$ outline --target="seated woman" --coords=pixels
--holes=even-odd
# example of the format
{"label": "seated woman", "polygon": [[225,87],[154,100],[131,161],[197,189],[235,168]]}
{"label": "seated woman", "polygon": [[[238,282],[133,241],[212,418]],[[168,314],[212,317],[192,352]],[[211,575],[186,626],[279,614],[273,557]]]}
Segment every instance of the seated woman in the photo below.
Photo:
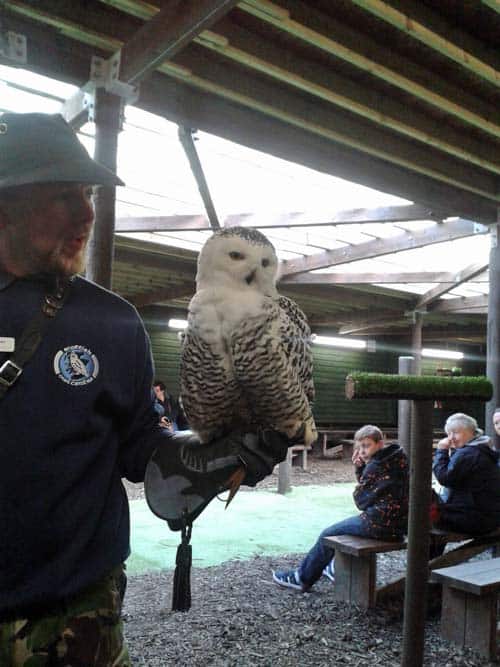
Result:
{"label": "seated woman", "polygon": [[474,418],[462,413],[455,413],[448,418],[445,425],[446,437],[439,441],[433,464],[433,472],[438,482],[445,488],[433,509],[434,525],[445,530],[477,535],[485,534],[500,526],[500,469],[498,465],[499,453],[491,448],[489,439],[478,426]]}
{"label": "seated woman", "polygon": [[355,435],[355,448],[352,459],[355,466],[358,483],[353,494],[354,503],[362,513],[336,523],[322,531],[317,540],[298,568],[273,572],[273,580],[280,586],[306,591],[324,574],[334,581],[334,569],[333,564],[334,550],[323,543],[323,537],[347,534],[398,541],[402,539],[406,530],[408,506],[408,465],[405,453],[398,444],[385,444],[382,432],[377,426],[367,425],[358,430]]}

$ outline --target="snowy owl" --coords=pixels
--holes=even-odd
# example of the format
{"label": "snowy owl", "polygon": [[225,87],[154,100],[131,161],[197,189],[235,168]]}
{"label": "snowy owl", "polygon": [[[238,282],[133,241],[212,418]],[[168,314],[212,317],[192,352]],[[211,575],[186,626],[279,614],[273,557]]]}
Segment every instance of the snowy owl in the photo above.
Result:
{"label": "snowy owl", "polygon": [[263,234],[254,229],[235,227],[216,231],[207,241],[200,252],[196,280],[197,291],[189,305],[188,326],[182,339],[181,371],[180,375],[182,401],[190,425],[204,443],[233,429],[272,428],[309,445],[317,439],[317,433],[310,405],[314,397],[310,340],[311,333],[304,314],[292,300],[279,295],[275,286],[278,261],[273,245]]}

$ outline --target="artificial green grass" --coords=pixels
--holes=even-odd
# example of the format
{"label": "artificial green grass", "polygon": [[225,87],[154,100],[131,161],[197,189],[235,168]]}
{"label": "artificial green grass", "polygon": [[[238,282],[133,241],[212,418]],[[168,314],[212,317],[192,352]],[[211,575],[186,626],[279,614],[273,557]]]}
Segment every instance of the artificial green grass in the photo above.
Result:
{"label": "artificial green grass", "polygon": [[[193,567],[203,567],[219,564],[230,559],[248,559],[258,555],[281,555],[291,553],[305,553],[313,544],[321,530],[337,521],[358,513],[352,499],[353,483],[325,486],[303,486],[294,488],[291,493],[284,496],[271,491],[239,492],[226,511],[223,503],[215,499],[194,523],[191,543],[193,547]],[[177,546],[180,541],[180,533],[170,531],[166,523],[152,514],[144,500],[131,501],[132,553],[127,563],[128,572],[134,574],[174,567]]]}
{"label": "artificial green grass", "polygon": [[375,398],[424,400],[457,398],[464,399],[475,399],[483,401],[487,401],[491,399],[493,388],[488,378],[482,376],[474,377],[455,377],[396,375],[377,373],[353,372],[346,377],[346,398]]}

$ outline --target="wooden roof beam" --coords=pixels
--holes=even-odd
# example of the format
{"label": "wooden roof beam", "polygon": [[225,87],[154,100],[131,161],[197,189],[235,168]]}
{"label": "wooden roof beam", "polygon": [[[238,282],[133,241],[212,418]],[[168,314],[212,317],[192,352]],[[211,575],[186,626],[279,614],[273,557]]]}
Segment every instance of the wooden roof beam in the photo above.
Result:
{"label": "wooden roof beam", "polygon": [[429,312],[440,313],[478,313],[483,314],[487,312],[488,304],[488,295],[482,295],[475,297],[462,297],[450,299],[444,299],[431,304],[429,308]]}
{"label": "wooden roof beam", "polygon": [[304,273],[285,276],[280,283],[285,284],[314,284],[318,285],[353,284],[389,284],[438,283],[453,284],[454,278],[456,274],[443,272],[389,272],[372,273],[362,272],[308,273]]}
{"label": "wooden roof beam", "polygon": [[[434,71],[432,87],[419,82],[428,80],[429,73],[412,61],[394,53],[366,35],[361,36],[348,26],[337,21],[330,16],[317,10],[311,12],[311,7],[300,0],[287,0],[286,10],[267,0],[244,0],[239,4],[239,8],[310,44],[347,62],[363,71],[388,83],[457,118],[462,122],[472,125],[478,129],[499,138],[500,134],[500,125],[490,120],[496,117],[495,109],[489,105],[489,112],[483,106],[481,112],[474,111],[480,106],[466,92],[439,78]],[[375,59],[367,54],[377,54]],[[405,76],[399,72],[412,73]]]}
{"label": "wooden roof beam", "polygon": [[426,114],[385,95],[379,94],[339,74],[333,69],[316,62],[312,63],[297,55],[290,49],[285,49],[269,41],[265,41],[227,18],[217,24],[212,30],[204,32],[196,38],[195,42],[230,59],[276,80],[287,84],[387,128],[450,154],[495,173],[500,173],[500,164],[496,147],[487,141],[481,142],[472,136],[468,136],[449,125],[434,121]]}
{"label": "wooden roof beam", "polygon": [[413,204],[409,205],[386,206],[374,208],[362,208],[343,210],[326,214],[322,216],[305,212],[284,213],[277,216],[268,217],[264,214],[246,213],[229,215],[223,222],[224,227],[240,226],[261,228],[304,227],[331,225],[382,223],[388,223],[421,220],[440,220],[452,214],[441,211],[440,214],[426,207]]}
{"label": "wooden roof beam", "polygon": [[310,298],[327,299],[332,304],[338,304],[343,306],[347,306],[349,310],[359,308],[378,309],[384,311],[392,311],[393,317],[395,312],[404,311],[414,308],[415,299],[413,295],[406,293],[387,293],[383,294],[377,293],[368,293],[358,290],[341,287],[334,287],[326,289],[319,286],[307,285],[281,285],[282,292],[294,299],[298,301],[305,298]]}
{"label": "wooden roof beam", "polygon": [[[301,127],[330,140],[336,141],[393,163],[492,199],[500,202],[497,180],[464,164],[459,164],[436,152],[432,155],[412,142],[404,140],[395,141],[394,137],[376,130],[365,124],[303,101],[303,97],[284,90],[277,97],[275,88],[258,79],[252,80],[248,77],[241,77],[240,73],[228,71],[227,65],[223,66],[215,61],[209,62],[202,52],[194,50],[192,46],[188,53],[180,54],[181,65],[166,62],[158,68],[167,74],[183,81],[187,80],[191,85],[280,119],[295,126]],[[55,15],[49,15],[45,12],[37,13],[36,8],[30,7],[29,12],[31,18],[57,26],[71,36],[99,47],[115,51],[121,45],[118,40],[105,37],[102,33],[86,30],[80,25],[73,25],[70,19],[60,19]],[[13,10],[18,11],[22,3],[16,3]],[[274,104],[269,104],[269,100],[273,100]]]}
{"label": "wooden roof beam", "polygon": [[179,54],[175,63],[164,63],[160,69],[164,73],[199,89],[216,95],[317,135],[331,142],[336,142],[355,150],[480,195],[500,204],[500,194],[498,188],[498,177],[478,169],[469,164],[458,161],[445,154],[420,145],[403,137],[395,138],[393,134],[372,125],[363,120],[341,112],[331,105],[319,104],[287,88],[281,89],[277,95],[276,86],[261,77],[255,77],[250,74],[243,75],[239,69],[232,71],[223,59],[207,53],[194,43],[188,51]]}
{"label": "wooden roof beam", "polygon": [[126,295],[127,300],[137,308],[142,308],[151,305],[191,296],[195,293],[196,287],[194,282],[184,283],[176,285],[172,285],[152,290]]}
{"label": "wooden roof beam", "polygon": [[489,265],[487,264],[473,264],[454,274],[451,281],[443,281],[443,282],[427,292],[418,300],[416,307],[418,309],[425,307],[453,289],[477,276],[487,270]]}
{"label": "wooden roof beam", "polygon": [[285,261],[281,263],[281,275],[286,276],[355,261],[377,257],[406,250],[422,247],[427,245],[449,241],[459,238],[487,233],[488,227],[476,224],[468,220],[458,219],[459,220],[433,225],[435,226],[416,232],[406,232],[398,236],[387,239],[378,239],[355,245],[322,252],[302,258]]}
{"label": "wooden roof beam", "polygon": [[[258,228],[310,227],[314,226],[376,223],[385,222],[389,223],[420,220],[441,219],[427,207],[415,205],[375,207],[345,210],[321,217],[303,212],[294,212],[268,217],[264,214],[246,213],[228,215],[223,221],[223,227],[229,227],[240,226]],[[116,222],[116,231],[123,232],[182,231],[191,230],[210,230],[210,223],[204,215],[174,215],[172,216],[152,216],[119,218]]]}
{"label": "wooden roof beam", "polygon": [[[500,72],[487,62],[476,55],[477,52],[481,53],[484,48],[479,42],[474,45],[469,44],[469,51],[464,45],[464,41],[470,42],[472,38],[461,30],[448,25],[446,31],[451,38],[444,37],[444,31],[437,32],[431,28],[429,24],[435,24],[438,19],[433,13],[420,3],[418,8],[406,0],[407,14],[400,11],[383,0],[350,0],[356,5],[389,24],[456,63],[473,74],[496,86],[500,85]],[[414,9],[418,9],[417,14],[421,19],[416,18]]]}
{"label": "wooden roof beam", "polygon": [[[141,87],[140,108],[164,117],[173,122],[190,126],[300,164],[426,205],[435,210],[448,210],[452,201],[456,214],[490,224],[497,221],[497,206],[487,199],[422,175],[405,170],[365,155],[359,155],[342,146],[326,142],[322,138],[273,118],[195,89],[183,82],[169,77],[153,74],[151,78],[144,81]],[[79,85],[87,78],[89,57],[95,52],[93,46],[78,42],[42,24],[33,24],[6,11],[4,23],[7,28],[27,35],[30,42],[30,70]],[[229,113],[231,117],[231,123],[226,122]]]}
{"label": "wooden roof beam", "polygon": [[409,321],[405,314],[401,313],[399,317],[393,313],[389,312],[380,312],[372,317],[367,317],[365,314],[358,317],[353,317],[349,322],[345,322],[339,327],[338,332],[341,335],[347,335],[351,334],[362,333],[375,328],[383,328],[392,327],[398,324],[404,325],[404,324],[408,325]]}
{"label": "wooden roof beam", "polygon": [[149,22],[142,26],[132,38],[121,49],[120,80],[130,84],[136,84],[150,72],[166,60],[170,59],[187,45],[199,34],[205,29],[210,27],[236,5],[239,0],[183,0],[181,12],[178,1],[170,0]]}
{"label": "wooden roof beam", "polygon": [[203,215],[175,215],[171,216],[159,216],[131,217],[117,218],[115,225],[115,231],[124,233],[143,232],[158,232],[203,230],[210,231],[211,228],[208,219]]}

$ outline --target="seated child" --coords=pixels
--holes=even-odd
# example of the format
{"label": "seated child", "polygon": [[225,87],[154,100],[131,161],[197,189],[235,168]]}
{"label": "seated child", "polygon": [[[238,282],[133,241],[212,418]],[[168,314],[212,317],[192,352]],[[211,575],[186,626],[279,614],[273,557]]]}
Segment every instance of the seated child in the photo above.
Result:
{"label": "seated child", "polygon": [[273,571],[273,580],[281,586],[292,588],[306,592],[324,574],[333,580],[334,576],[333,564],[334,550],[323,544],[323,537],[346,534],[398,541],[402,539],[406,531],[408,507],[408,462],[404,452],[398,444],[385,444],[383,434],[377,426],[367,425],[358,430],[355,435],[355,449],[352,457],[358,482],[353,494],[355,504],[362,513],[339,522],[323,530],[315,544],[300,564],[298,568],[286,571]]}
{"label": "seated child", "polygon": [[499,453],[491,448],[489,438],[485,436],[474,418],[462,413],[455,413],[448,418],[445,425],[446,437],[439,441],[433,464],[433,472],[439,483],[444,487],[440,498],[434,497],[437,504],[432,509],[433,524],[442,529],[476,535],[487,533],[500,526],[500,482]]}

